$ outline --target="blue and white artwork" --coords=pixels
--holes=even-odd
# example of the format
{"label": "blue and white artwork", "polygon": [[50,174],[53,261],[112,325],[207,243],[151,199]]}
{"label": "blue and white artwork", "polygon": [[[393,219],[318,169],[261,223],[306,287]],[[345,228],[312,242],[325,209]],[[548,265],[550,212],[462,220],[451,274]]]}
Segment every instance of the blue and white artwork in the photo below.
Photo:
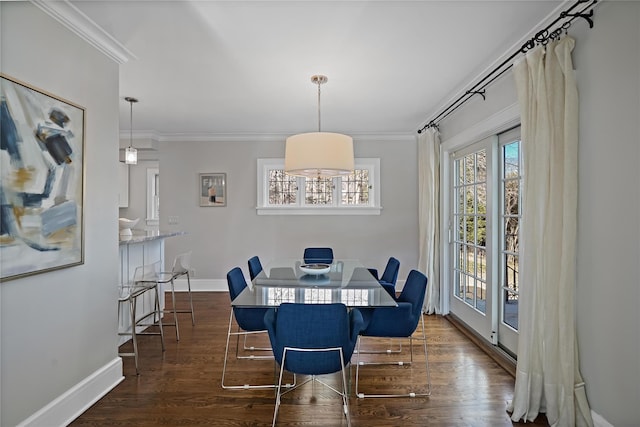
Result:
{"label": "blue and white artwork", "polygon": [[83,263],[83,228],[84,108],[32,87],[2,74],[0,81],[0,280],[4,281]]}

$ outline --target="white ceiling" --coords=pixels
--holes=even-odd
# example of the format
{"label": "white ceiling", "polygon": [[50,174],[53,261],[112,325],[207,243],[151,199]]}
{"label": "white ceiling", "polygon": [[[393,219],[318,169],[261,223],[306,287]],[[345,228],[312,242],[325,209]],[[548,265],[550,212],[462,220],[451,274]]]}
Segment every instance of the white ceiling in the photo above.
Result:
{"label": "white ceiling", "polygon": [[120,129],[128,134],[130,126],[130,105],[123,98],[130,95],[141,101],[133,106],[133,125],[135,133],[152,133],[163,139],[284,135],[317,130],[317,87],[310,82],[312,74],[326,74],[329,82],[321,87],[322,130],[359,135],[411,135],[483,70],[508,51],[559,6],[563,1],[268,1],[71,1],[74,5],[136,56],[120,66]]}

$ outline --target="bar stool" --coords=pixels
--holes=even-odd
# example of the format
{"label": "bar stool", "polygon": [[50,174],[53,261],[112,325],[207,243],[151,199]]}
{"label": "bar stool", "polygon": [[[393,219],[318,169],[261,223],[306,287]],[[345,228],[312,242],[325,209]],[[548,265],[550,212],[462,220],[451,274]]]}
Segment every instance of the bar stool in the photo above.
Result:
{"label": "bar stool", "polygon": [[[159,293],[159,286],[157,280],[158,276],[159,262],[158,263],[137,267],[134,273],[134,277],[132,281],[122,283],[119,288],[118,305],[118,320],[120,318],[123,305],[129,305],[129,330],[117,332],[119,336],[131,336],[133,348],[133,352],[119,352],[118,355],[122,357],[130,356],[134,357],[136,371],[136,375],[139,375],[139,357],[137,341],[137,335],[159,335],[161,339],[162,351],[165,351],[165,347]],[[153,292],[153,309],[144,312],[145,301],[143,299],[143,312],[138,316],[138,299],[149,292]],[[158,323],[159,332],[146,331],[145,329]],[[153,323],[144,323],[149,318],[153,316]],[[143,328],[139,331],[138,332],[138,328]]]}
{"label": "bar stool", "polygon": [[[190,313],[191,315],[192,325],[195,325],[195,317],[193,305],[190,281],[190,260],[192,252],[188,251],[177,255],[174,261],[172,269],[170,272],[160,272],[158,279],[158,283],[163,284],[170,284],[172,301],[172,305],[169,309],[166,306],[162,313],[169,313],[173,314],[173,323],[165,323],[165,326],[175,326],[176,334],[176,340],[180,341],[179,330],[177,313]],[[187,286],[190,308],[182,310],[177,310],[176,305],[174,280],[183,275],[187,277]]]}

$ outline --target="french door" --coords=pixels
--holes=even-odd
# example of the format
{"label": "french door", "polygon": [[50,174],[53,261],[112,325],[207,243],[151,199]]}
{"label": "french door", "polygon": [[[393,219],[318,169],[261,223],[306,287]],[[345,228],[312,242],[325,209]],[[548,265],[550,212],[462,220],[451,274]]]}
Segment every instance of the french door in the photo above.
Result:
{"label": "french door", "polygon": [[519,231],[521,199],[520,151],[519,128],[501,134],[490,137],[451,154],[449,161],[449,197],[450,212],[448,216],[449,248],[447,264],[449,281],[449,310],[490,343],[501,346],[517,356],[518,278]]}
{"label": "french door", "polygon": [[494,211],[492,207],[494,186],[492,180],[493,157],[492,152],[494,144],[493,138],[489,138],[452,154],[451,159],[451,203],[452,211],[449,219],[450,251],[450,277],[452,281],[450,288],[450,310],[483,337],[492,342],[494,327],[492,314],[495,306],[493,299],[494,290],[492,285],[494,272],[491,264],[493,257],[487,256],[492,252],[494,243],[492,238]]}

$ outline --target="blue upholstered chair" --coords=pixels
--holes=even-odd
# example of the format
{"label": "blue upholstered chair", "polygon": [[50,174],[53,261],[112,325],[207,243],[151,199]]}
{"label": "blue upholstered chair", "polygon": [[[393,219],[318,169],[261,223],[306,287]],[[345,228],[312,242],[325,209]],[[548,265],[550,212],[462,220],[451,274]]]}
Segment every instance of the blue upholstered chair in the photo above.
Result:
{"label": "blue upholstered chair", "polygon": [[310,248],[305,248],[303,256],[304,262],[308,264],[318,263],[325,264],[329,264],[333,263],[334,256],[332,248],[324,247],[308,247]]}
{"label": "blue upholstered chair", "polygon": [[[274,359],[271,354],[267,355],[257,356],[253,354],[246,356],[239,355],[239,339],[242,335],[245,339],[245,344],[243,350],[247,350],[250,352],[263,350],[270,351],[269,347],[262,348],[250,347],[246,347],[246,340],[247,336],[257,334],[266,333],[264,322],[264,318],[267,308],[252,308],[232,307],[230,315],[223,367],[222,380],[221,379],[222,388],[227,389],[275,388],[275,384],[252,385],[247,384],[235,385],[229,385],[225,384],[225,376],[227,367],[230,338],[236,335],[236,359]],[[248,286],[241,269],[238,266],[228,272],[227,279],[231,302]],[[232,326],[234,317],[238,327],[236,332],[232,332]]]}
{"label": "blue upholstered chair", "polygon": [[263,269],[261,262],[258,256],[252,256],[248,261],[248,266],[250,278],[252,281]]}
{"label": "blue upholstered chair", "polygon": [[[276,309],[270,309],[263,319],[268,331],[275,359],[281,366],[273,420],[275,426],[282,395],[310,381],[315,381],[325,385],[342,396],[344,414],[350,426],[350,421],[348,409],[348,395],[344,368],[349,363],[363,326],[362,316],[359,310],[353,309],[348,312],[344,304],[309,304],[283,303]],[[311,375],[311,377],[297,386],[281,393],[282,374],[285,370],[295,374]],[[342,372],[342,381],[343,387],[341,392],[316,378],[316,376],[338,372]]]}
{"label": "blue upholstered chair", "polygon": [[[364,330],[360,334],[360,340],[358,344],[358,360],[356,372],[356,395],[361,398],[370,397],[405,397],[427,396],[431,395],[431,384],[427,353],[426,339],[422,309],[427,283],[427,277],[416,270],[411,270],[401,293],[397,300],[397,307],[379,307],[371,309],[361,309],[365,326]],[[389,364],[401,366],[409,366],[413,369],[413,340],[420,340],[423,344],[426,373],[426,390],[417,393],[412,391],[402,394],[373,394],[367,395],[359,391],[359,380],[360,368],[365,365],[372,364],[378,365],[383,364]],[[410,345],[410,361],[382,362],[367,362],[361,361],[361,353],[360,348],[365,337],[378,337],[394,339],[409,339]],[[413,336],[419,322],[422,327],[422,332],[420,337]]]}
{"label": "blue upholstered chair", "polygon": [[396,283],[398,275],[400,264],[399,260],[393,257],[390,257],[387,262],[382,277],[378,278],[378,270],[373,268],[368,268],[371,273],[380,283],[391,296],[395,299],[396,297]]}

